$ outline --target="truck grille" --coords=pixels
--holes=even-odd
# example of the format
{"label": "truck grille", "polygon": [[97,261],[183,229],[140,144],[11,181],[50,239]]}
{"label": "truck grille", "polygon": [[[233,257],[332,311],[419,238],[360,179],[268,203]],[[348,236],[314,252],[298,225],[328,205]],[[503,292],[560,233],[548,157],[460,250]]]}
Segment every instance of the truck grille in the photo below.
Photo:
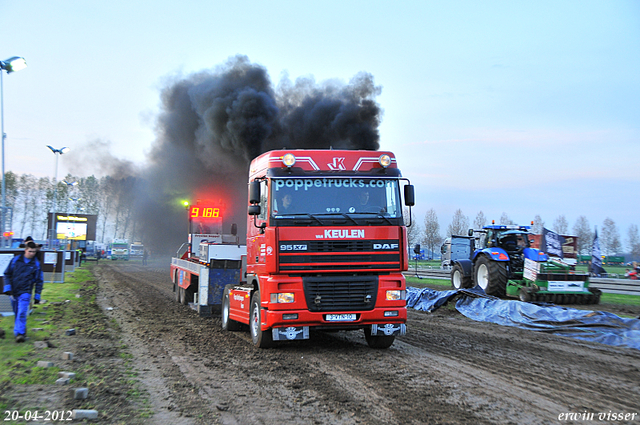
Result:
{"label": "truck grille", "polygon": [[281,242],[279,252],[279,266],[281,272],[302,271],[330,271],[353,270],[363,271],[370,270],[400,270],[399,240],[349,240],[331,241],[323,240],[321,241],[307,241]]}
{"label": "truck grille", "polygon": [[309,276],[303,278],[303,286],[305,297],[309,311],[316,312],[336,312],[372,310],[376,303],[378,288],[378,276]]}

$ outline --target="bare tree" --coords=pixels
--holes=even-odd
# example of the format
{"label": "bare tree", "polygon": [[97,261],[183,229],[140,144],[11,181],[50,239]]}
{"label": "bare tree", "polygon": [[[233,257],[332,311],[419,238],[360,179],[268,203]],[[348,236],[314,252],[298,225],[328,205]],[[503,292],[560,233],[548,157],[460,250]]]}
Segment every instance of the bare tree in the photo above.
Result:
{"label": "bare tree", "polygon": [[32,175],[24,174],[18,178],[17,185],[18,191],[19,193],[17,197],[14,213],[14,222],[13,227],[17,232],[17,237],[24,237],[30,213],[32,213],[29,207],[29,203],[33,195],[37,180]]}
{"label": "bare tree", "polygon": [[500,218],[500,223],[498,224],[505,225],[511,225],[515,224],[508,216],[506,212],[503,212]]}
{"label": "bare tree", "polygon": [[15,207],[17,195],[18,194],[17,185],[18,176],[14,173],[8,170],[3,176],[4,180],[5,190],[5,204],[6,210],[2,212],[5,216],[5,226],[4,231],[11,231],[15,228],[13,222],[13,215]]}
{"label": "bare tree", "polygon": [[53,209],[54,198],[58,196],[55,191],[54,179],[45,178],[41,178],[39,182],[42,186],[44,197],[37,202],[44,213],[38,216],[39,220],[38,227],[42,229],[42,240],[51,236],[47,234],[48,225],[48,221]]}
{"label": "bare tree", "polygon": [[542,234],[545,224],[540,215],[536,215],[534,218],[532,229],[532,233],[537,234]]}
{"label": "bare tree", "polygon": [[601,234],[599,235],[601,248],[605,256],[606,255],[613,255],[621,251],[621,246],[620,237],[615,222],[611,218],[607,217],[603,223]]}
{"label": "bare tree", "polygon": [[479,211],[479,212],[474,220],[474,228],[477,229],[481,229],[485,226],[487,222],[487,218],[486,217],[482,211]]}
{"label": "bare tree", "polygon": [[[407,242],[410,255],[412,251],[415,244],[420,243],[422,239],[422,229],[415,219],[412,211],[411,214],[411,218],[412,226],[407,228]],[[405,217],[409,215],[409,209],[405,207]]]}
{"label": "bare tree", "polygon": [[114,198],[114,190],[112,182],[114,180],[109,176],[100,178],[100,189],[99,202],[102,222],[101,231],[101,242],[105,242],[107,226],[113,208]]}
{"label": "bare tree", "polygon": [[640,256],[640,237],[637,225],[633,224],[629,226],[628,233],[628,242],[629,250],[633,258],[636,259]]}
{"label": "bare tree", "polygon": [[568,223],[565,216],[561,214],[554,220],[553,227],[554,232],[555,232],[561,235],[566,235],[568,232]]}
{"label": "bare tree", "polygon": [[92,214],[99,215],[100,211],[100,182],[96,177],[92,176],[84,178],[78,179],[79,184],[78,185],[80,200],[80,207],[88,214]]}
{"label": "bare tree", "polygon": [[423,241],[428,250],[430,250],[432,254],[438,246],[442,243],[437,215],[434,209],[432,208],[425,214],[424,221],[424,237]]}
{"label": "bare tree", "polygon": [[573,235],[577,237],[577,253],[580,255],[590,255],[592,246],[594,236],[590,226],[589,222],[585,216],[579,216],[575,223],[573,227]]}
{"label": "bare tree", "polygon": [[460,209],[455,211],[451,224],[448,227],[447,236],[456,235],[466,235],[469,228],[469,220],[467,216],[463,214],[462,210]]}

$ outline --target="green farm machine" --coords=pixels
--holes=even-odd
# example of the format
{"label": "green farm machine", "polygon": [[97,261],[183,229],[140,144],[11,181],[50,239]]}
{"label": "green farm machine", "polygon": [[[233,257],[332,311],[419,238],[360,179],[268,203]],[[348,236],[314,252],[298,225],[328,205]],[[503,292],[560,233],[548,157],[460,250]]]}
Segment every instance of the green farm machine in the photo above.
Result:
{"label": "green farm machine", "polygon": [[[559,260],[550,258],[546,253],[531,247],[532,240],[529,226],[505,225],[488,225],[479,230],[469,229],[469,236],[451,236],[451,244],[469,244],[469,249],[456,251],[464,253],[464,258],[450,258],[452,286],[456,289],[470,288],[476,285],[482,288],[486,294],[501,297],[514,297],[526,302],[549,302],[559,304],[599,304],[601,291],[595,288],[589,288],[589,274],[575,271],[573,266],[566,264]],[[443,253],[448,249],[443,245]]]}

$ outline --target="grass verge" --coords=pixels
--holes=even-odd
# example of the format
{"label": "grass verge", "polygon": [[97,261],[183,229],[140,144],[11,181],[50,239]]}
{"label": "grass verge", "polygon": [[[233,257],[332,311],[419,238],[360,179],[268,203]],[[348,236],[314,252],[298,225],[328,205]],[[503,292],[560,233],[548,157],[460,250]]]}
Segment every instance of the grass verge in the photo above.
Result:
{"label": "grass verge", "polygon": [[[93,274],[94,264],[89,263],[65,275],[65,283],[45,282],[42,294],[43,303],[35,305],[27,323],[27,342],[18,344],[13,337],[13,317],[0,318],[0,326],[6,333],[6,339],[0,339],[0,413],[7,411],[25,413],[52,411],[70,411],[74,409],[98,410],[99,416],[97,422],[116,424],[132,424],[143,423],[144,418],[151,416],[147,394],[141,390],[137,380],[137,374],[131,363],[131,355],[120,340],[117,323],[108,319],[97,304],[98,286]],[[75,376],[68,385],[56,384],[60,371],[74,372]],[[73,396],[74,388],[89,388],[89,398],[76,401]],[[40,360],[53,363],[53,367],[37,367]],[[63,352],[73,352],[73,360],[63,360]],[[76,334],[71,336],[66,335],[67,329],[74,329]],[[17,420],[2,423],[26,423]],[[41,347],[36,347],[39,340]]]}

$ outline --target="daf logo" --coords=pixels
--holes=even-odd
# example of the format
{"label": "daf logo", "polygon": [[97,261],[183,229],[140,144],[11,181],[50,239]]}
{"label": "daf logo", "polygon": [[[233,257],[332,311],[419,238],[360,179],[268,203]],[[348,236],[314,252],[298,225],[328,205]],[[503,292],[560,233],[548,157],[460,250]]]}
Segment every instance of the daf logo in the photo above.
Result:
{"label": "daf logo", "polygon": [[396,250],[399,248],[399,244],[395,243],[391,244],[383,243],[385,244],[378,243],[374,243],[373,245],[373,249],[376,250]]}
{"label": "daf logo", "polygon": [[280,247],[280,251],[307,251],[307,248],[308,249],[306,244],[281,244]]}

